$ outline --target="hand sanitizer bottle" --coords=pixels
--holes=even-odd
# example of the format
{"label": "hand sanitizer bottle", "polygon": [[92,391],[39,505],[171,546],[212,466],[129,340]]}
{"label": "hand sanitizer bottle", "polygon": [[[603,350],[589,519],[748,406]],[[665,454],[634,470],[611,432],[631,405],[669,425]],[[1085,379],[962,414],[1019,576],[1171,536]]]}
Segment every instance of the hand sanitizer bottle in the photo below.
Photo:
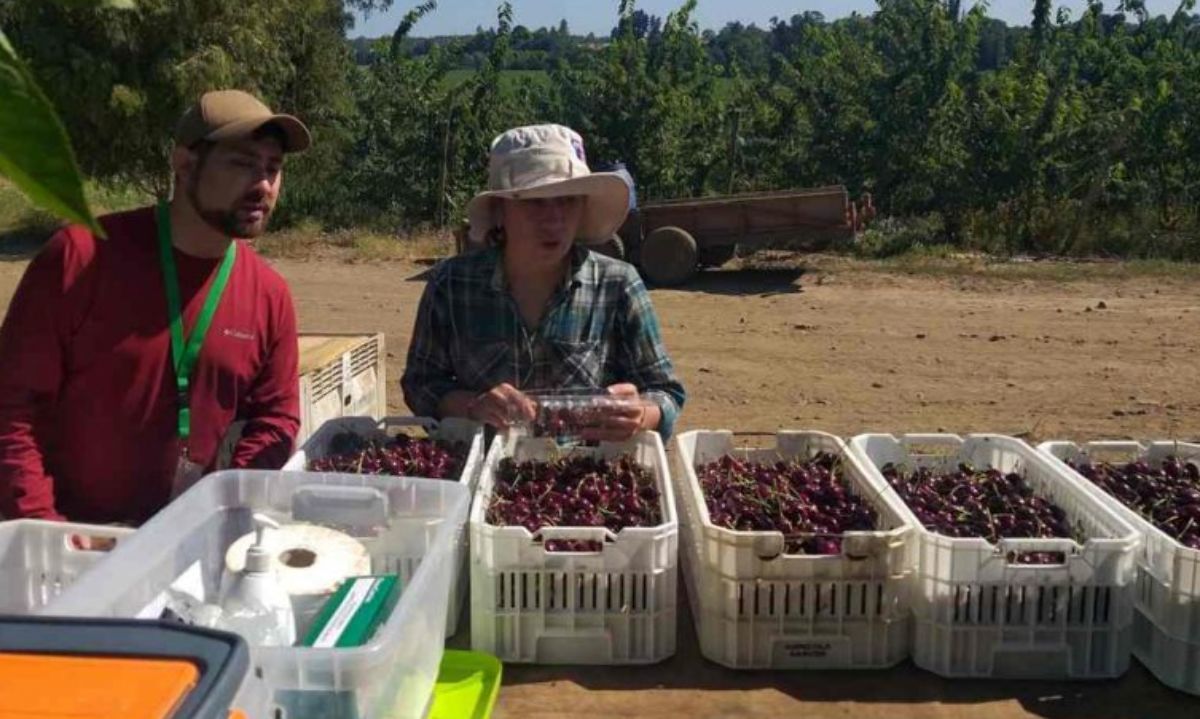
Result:
{"label": "hand sanitizer bottle", "polygon": [[295,621],[290,597],[279,581],[271,562],[271,554],[264,545],[264,535],[267,528],[278,529],[279,525],[273,520],[261,514],[254,514],[256,538],[254,544],[247,550],[244,571],[232,576],[232,582],[227,586],[221,601],[223,612],[221,623],[223,628],[240,634],[253,646],[292,646],[296,639]]}

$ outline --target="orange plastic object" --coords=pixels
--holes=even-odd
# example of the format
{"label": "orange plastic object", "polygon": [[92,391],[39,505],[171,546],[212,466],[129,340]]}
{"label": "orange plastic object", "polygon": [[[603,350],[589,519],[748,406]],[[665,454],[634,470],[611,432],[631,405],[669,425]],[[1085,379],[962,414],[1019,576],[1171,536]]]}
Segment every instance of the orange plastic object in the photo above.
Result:
{"label": "orange plastic object", "polygon": [[187,661],[0,653],[0,716],[11,719],[168,719],[199,680],[199,670]]}

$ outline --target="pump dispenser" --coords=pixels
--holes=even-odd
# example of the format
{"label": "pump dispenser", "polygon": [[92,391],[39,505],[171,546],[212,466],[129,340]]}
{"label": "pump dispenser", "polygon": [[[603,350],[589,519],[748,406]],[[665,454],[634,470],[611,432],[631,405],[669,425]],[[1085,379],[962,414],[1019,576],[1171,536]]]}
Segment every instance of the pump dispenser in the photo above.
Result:
{"label": "pump dispenser", "polygon": [[272,556],[264,542],[266,529],[279,529],[279,524],[265,515],[255,514],[253,518],[255,525],[255,541],[246,552],[245,566],[242,572],[232,575],[232,580],[226,588],[221,601],[223,612],[221,623],[223,628],[241,634],[251,645],[266,646],[290,646],[295,643],[296,632],[294,615],[290,597],[280,583],[272,563]]}

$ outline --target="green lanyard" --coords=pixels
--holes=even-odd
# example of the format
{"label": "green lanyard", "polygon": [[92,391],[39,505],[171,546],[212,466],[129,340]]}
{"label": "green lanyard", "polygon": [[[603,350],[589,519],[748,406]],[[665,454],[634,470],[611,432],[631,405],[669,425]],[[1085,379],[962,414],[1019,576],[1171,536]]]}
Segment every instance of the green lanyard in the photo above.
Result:
{"label": "green lanyard", "polygon": [[160,260],[165,283],[170,326],[171,350],[178,394],[178,435],[185,443],[190,436],[191,423],[190,410],[190,381],[204,340],[228,282],[237,252],[237,241],[230,242],[190,335],[186,337],[184,333],[179,281],[173,250],[169,209],[164,201],[158,205],[157,219]]}

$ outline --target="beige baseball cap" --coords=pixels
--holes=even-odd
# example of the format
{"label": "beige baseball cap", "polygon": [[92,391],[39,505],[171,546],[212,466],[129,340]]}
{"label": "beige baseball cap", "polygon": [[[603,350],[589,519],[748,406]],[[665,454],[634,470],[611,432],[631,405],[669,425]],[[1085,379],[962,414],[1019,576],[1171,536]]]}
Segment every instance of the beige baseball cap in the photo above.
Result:
{"label": "beige baseball cap", "polygon": [[490,151],[488,190],[476,195],[468,205],[467,212],[473,239],[480,240],[501,221],[499,199],[532,199],[583,195],[587,200],[579,231],[579,241],[591,244],[606,242],[624,221],[629,209],[630,188],[626,180],[616,173],[592,173],[587,163],[583,140],[577,132],[562,125],[546,124],[512,129],[495,138]]}
{"label": "beige baseball cap", "polygon": [[208,91],[183,115],[176,128],[175,139],[178,144],[189,147],[203,140],[216,142],[249,137],[264,125],[273,124],[283,132],[286,140],[284,152],[298,152],[306,150],[311,144],[311,136],[305,125],[292,115],[274,113],[255,96],[240,90]]}

